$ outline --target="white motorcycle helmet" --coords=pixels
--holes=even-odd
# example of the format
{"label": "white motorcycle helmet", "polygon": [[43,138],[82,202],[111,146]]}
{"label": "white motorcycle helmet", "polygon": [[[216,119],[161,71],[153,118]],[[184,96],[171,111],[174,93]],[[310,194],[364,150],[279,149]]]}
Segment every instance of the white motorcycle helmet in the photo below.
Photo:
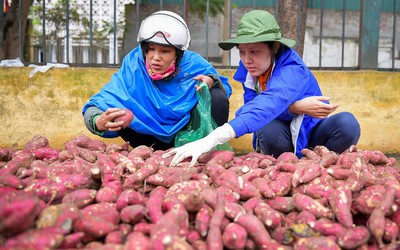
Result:
{"label": "white motorcycle helmet", "polygon": [[150,42],[159,44],[164,45],[169,45],[173,46],[182,51],[187,50],[189,46],[191,38],[190,37],[190,33],[186,23],[182,17],[173,12],[169,11],[159,11],[152,14],[142,21],[138,34],[137,41],[141,43],[144,42]]}

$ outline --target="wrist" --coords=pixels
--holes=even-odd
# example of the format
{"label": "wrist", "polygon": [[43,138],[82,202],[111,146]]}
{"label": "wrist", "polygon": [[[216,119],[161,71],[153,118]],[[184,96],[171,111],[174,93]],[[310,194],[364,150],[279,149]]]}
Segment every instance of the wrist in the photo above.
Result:
{"label": "wrist", "polygon": [[97,125],[96,122],[97,118],[101,115],[99,114],[97,115],[95,115],[92,120],[92,123],[93,129],[95,133],[96,134],[100,135],[100,136],[104,134],[106,132],[103,130],[99,130]]}

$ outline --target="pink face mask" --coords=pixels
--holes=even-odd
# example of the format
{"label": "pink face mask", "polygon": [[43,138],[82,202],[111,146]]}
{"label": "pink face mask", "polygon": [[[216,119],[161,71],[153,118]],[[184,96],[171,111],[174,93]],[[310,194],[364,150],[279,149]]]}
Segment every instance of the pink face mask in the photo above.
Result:
{"label": "pink face mask", "polygon": [[149,75],[152,80],[160,80],[165,78],[169,76],[175,72],[175,59],[170,66],[165,72],[160,74],[161,73],[156,73],[152,71],[149,64],[147,60],[146,59],[145,67],[146,65],[146,69]]}

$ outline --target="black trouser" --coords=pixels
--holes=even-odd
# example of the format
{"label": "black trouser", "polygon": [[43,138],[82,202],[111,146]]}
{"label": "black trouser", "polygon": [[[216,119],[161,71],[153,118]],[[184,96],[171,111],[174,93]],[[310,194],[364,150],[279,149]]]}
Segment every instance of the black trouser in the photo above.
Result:
{"label": "black trouser", "polygon": [[[340,154],[352,145],[356,145],[360,137],[360,126],[354,115],[348,112],[341,112],[328,117],[318,124],[312,131],[309,138],[308,147],[312,148],[318,145],[326,146],[330,150]],[[277,120],[274,120],[257,131],[258,144],[262,151],[266,154],[277,157],[284,152],[294,152],[294,147],[292,141],[292,135],[290,129],[290,122],[285,122]]]}
{"label": "black trouser", "polygon": [[[155,137],[151,135],[141,134],[130,128],[126,128],[118,132],[122,139],[130,143],[131,147],[136,147],[141,145],[145,145],[153,148],[156,150],[166,150],[170,148],[174,147],[174,139],[169,143],[162,142]],[[210,89],[211,101],[211,114],[217,125],[220,126],[228,121],[229,113],[229,100],[219,87]],[[185,126],[182,130],[186,128]]]}

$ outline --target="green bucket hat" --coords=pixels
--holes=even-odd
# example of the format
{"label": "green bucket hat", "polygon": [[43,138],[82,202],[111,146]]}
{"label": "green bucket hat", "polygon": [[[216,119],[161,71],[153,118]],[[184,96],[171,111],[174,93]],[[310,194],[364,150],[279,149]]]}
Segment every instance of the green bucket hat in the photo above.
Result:
{"label": "green bucket hat", "polygon": [[293,40],[281,37],[280,28],[274,16],[268,12],[263,10],[252,10],[243,15],[239,23],[237,31],[237,36],[219,43],[219,47],[224,50],[229,50],[239,44],[253,43],[262,42],[274,41],[279,42],[289,47],[293,47],[297,43]]}

